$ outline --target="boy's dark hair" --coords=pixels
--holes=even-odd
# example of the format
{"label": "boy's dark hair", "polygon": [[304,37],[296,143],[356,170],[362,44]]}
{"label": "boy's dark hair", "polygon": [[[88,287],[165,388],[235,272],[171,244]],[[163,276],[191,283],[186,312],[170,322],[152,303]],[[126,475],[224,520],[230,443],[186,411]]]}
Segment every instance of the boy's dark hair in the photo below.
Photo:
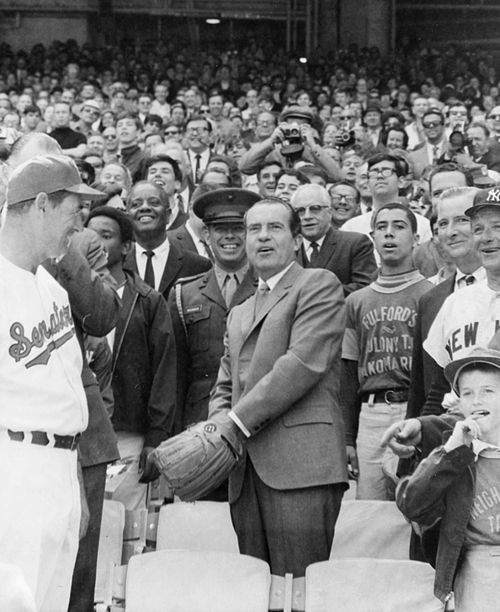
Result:
{"label": "boy's dark hair", "polygon": [[91,211],[85,223],[86,228],[88,225],[90,220],[96,217],[103,216],[113,219],[119,225],[121,242],[131,242],[134,238],[133,226],[131,221],[127,214],[120,210],[109,206],[99,206]]}
{"label": "boy's dark hair", "polygon": [[408,206],[400,202],[392,202],[394,203],[389,203],[382,206],[376,211],[373,213],[371,221],[372,231],[375,227],[377,218],[381,211],[386,210],[392,210],[396,209],[404,211],[410,224],[411,229],[413,234],[416,234],[418,232],[417,219],[415,215]]}

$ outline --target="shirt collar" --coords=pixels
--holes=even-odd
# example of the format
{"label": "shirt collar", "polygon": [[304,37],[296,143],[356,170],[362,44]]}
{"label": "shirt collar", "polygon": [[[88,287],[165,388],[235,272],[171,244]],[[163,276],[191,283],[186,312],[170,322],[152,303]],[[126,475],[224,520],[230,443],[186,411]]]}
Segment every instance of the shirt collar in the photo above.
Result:
{"label": "shirt collar", "polygon": [[464,278],[468,276],[473,275],[476,283],[479,282],[486,281],[486,273],[485,268],[481,266],[471,273],[466,273],[462,272],[458,267],[456,271],[455,284],[455,290],[464,286],[465,286],[462,282]]}
{"label": "shirt collar", "polygon": [[230,272],[226,271],[221,268],[216,264],[214,264],[214,271],[220,288],[222,286],[228,274],[229,275],[235,275],[239,286],[242,282],[249,268],[248,262],[242,267],[235,271]]}
{"label": "shirt collar", "polygon": [[303,241],[305,250],[307,251],[312,248],[311,246],[312,242],[315,242],[318,246],[320,249],[326,237],[326,233],[324,236],[313,241],[311,241],[303,237]]}
{"label": "shirt collar", "polygon": [[282,270],[265,281],[259,277],[259,286],[266,282],[271,292],[281,279],[292,266],[295,262],[293,260],[289,265]]}
{"label": "shirt collar", "polygon": [[500,448],[494,445],[478,439],[472,439],[472,449],[475,455],[476,462],[480,456],[487,458],[496,458],[500,459]]}

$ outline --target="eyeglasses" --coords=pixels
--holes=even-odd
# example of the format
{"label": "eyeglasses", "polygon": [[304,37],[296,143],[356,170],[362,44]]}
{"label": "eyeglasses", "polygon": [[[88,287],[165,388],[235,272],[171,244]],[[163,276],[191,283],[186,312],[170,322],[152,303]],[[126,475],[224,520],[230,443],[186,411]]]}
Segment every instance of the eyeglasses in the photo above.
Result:
{"label": "eyeglasses", "polygon": [[116,139],[117,137],[117,135],[115,134],[110,134],[106,135],[103,135],[103,138],[106,139]]}
{"label": "eyeglasses", "polygon": [[333,194],[332,193],[331,198],[332,203],[337,204],[341,202],[343,199],[348,204],[352,205],[356,203],[356,199],[354,196],[344,195]]}
{"label": "eyeglasses", "polygon": [[368,178],[376,178],[380,175],[385,178],[387,178],[391,176],[397,172],[394,168],[383,167],[383,168],[374,169],[370,169],[368,172]]}
{"label": "eyeglasses", "polygon": [[308,210],[312,215],[317,215],[321,213],[322,209],[328,209],[331,207],[324,205],[310,205],[312,206],[301,207],[295,208],[295,210],[300,217],[304,216]]}
{"label": "eyeglasses", "polygon": [[207,132],[208,130],[208,128],[204,127],[192,127],[187,129],[186,130],[186,134],[191,134],[201,132]]}
{"label": "eyeglasses", "polygon": [[429,122],[427,123],[422,123],[423,127],[427,129],[430,129],[438,127],[444,124],[441,122]]}

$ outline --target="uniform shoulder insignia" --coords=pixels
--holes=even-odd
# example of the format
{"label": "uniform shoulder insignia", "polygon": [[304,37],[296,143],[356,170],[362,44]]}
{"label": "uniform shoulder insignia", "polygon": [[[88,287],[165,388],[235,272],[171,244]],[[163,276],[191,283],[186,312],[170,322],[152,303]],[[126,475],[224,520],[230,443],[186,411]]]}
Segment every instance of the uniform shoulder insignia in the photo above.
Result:
{"label": "uniform shoulder insignia", "polygon": [[199,274],[191,276],[185,277],[184,277],[177,279],[176,284],[186,284],[195,280],[202,278],[206,273],[207,272],[204,272]]}

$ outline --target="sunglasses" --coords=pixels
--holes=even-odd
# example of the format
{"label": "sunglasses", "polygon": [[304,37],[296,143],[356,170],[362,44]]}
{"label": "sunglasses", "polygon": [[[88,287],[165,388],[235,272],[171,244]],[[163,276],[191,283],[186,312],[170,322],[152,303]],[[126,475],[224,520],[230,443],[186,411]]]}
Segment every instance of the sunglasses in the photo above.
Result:
{"label": "sunglasses", "polygon": [[430,129],[438,127],[444,124],[441,122],[429,122],[427,123],[422,123],[423,127],[426,128]]}

